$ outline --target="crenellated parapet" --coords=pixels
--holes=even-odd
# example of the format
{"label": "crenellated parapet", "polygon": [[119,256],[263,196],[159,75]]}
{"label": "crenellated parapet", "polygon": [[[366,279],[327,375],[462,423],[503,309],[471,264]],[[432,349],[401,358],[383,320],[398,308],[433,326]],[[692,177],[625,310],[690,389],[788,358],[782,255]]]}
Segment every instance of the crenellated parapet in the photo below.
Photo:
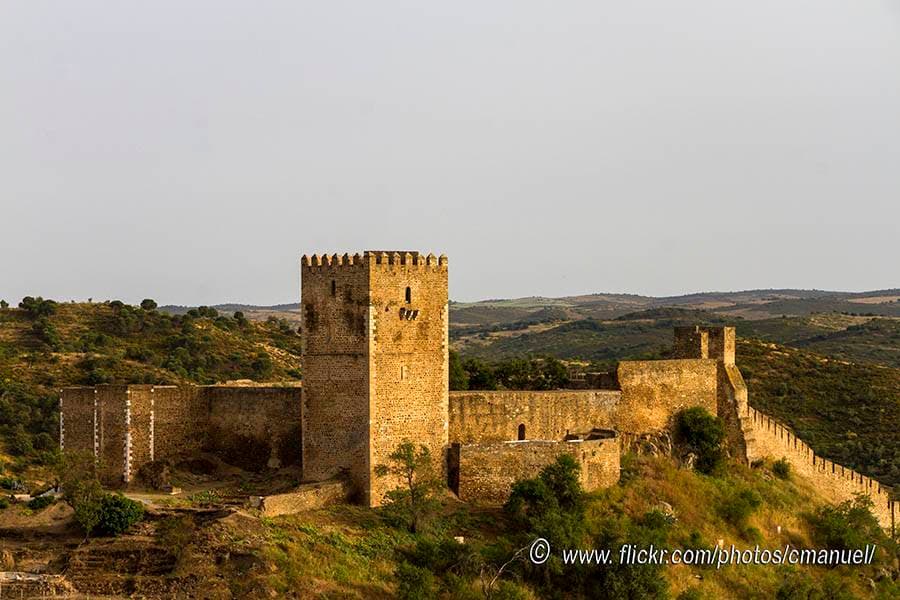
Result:
{"label": "crenellated parapet", "polygon": [[301,267],[308,270],[356,267],[414,267],[419,268],[432,267],[446,269],[449,261],[445,255],[436,256],[430,253],[425,255],[416,251],[366,251],[361,254],[323,254],[303,255],[301,259]]}

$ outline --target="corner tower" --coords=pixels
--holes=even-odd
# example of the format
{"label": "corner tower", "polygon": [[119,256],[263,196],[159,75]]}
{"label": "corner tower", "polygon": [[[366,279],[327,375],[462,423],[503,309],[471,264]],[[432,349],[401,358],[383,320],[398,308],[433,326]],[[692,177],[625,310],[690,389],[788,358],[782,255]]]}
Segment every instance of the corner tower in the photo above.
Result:
{"label": "corner tower", "polygon": [[368,251],[361,255],[303,256],[301,264],[303,403],[303,479],[314,482],[343,474],[348,475],[362,503],[372,506],[381,504],[385,492],[395,487],[397,483],[374,475],[378,465],[387,464],[389,455],[404,439],[429,447],[440,468],[448,441],[448,259],[406,251]]}

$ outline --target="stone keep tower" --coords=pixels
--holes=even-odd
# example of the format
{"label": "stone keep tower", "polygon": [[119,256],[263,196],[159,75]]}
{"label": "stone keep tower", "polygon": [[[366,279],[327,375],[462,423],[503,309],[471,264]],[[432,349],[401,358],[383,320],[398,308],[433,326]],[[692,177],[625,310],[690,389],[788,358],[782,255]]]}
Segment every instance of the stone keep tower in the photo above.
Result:
{"label": "stone keep tower", "polygon": [[397,486],[397,482],[375,476],[375,468],[388,462],[388,456],[404,440],[428,446],[440,470],[448,442],[448,265],[447,257],[421,256],[418,252],[368,251],[362,255],[302,256],[301,270],[303,402],[302,421],[302,460],[304,481],[318,481],[347,474],[361,502],[372,507],[381,504],[385,492]]}

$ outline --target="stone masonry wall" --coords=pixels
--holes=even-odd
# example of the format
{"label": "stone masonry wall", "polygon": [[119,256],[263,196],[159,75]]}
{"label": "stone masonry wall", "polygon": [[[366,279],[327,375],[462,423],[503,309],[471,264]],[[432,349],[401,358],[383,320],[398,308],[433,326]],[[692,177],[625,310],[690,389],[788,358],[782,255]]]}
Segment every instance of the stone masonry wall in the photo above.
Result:
{"label": "stone masonry wall", "polygon": [[883,527],[888,530],[895,531],[900,517],[900,506],[897,501],[892,501],[891,490],[877,481],[819,456],[789,428],[746,404],[741,416],[746,439],[747,459],[751,461],[762,458],[780,459],[785,458],[794,470],[809,479],[818,492],[831,502],[838,503],[853,499],[855,494],[862,493],[869,496],[873,503],[873,512]]}
{"label": "stone masonry wall", "polygon": [[720,380],[726,389],[720,396],[720,414],[726,423],[732,450],[742,453],[748,462],[765,458],[776,460],[783,458],[791,465],[792,470],[804,476],[823,497],[834,504],[854,499],[855,494],[864,493],[872,499],[874,513],[880,524],[889,531],[896,531],[900,517],[900,503],[892,499],[891,490],[877,481],[834,462],[816,455],[812,449],[789,428],[762,412],[756,410],[748,403],[748,389],[736,365],[720,365]]}
{"label": "stone masonry wall", "polygon": [[451,392],[449,396],[449,441],[465,444],[517,440],[519,425],[525,425],[525,438],[533,440],[561,440],[568,432],[580,432],[596,427],[609,427],[616,422],[621,395],[619,391],[595,390],[560,390],[554,391],[469,391]]}
{"label": "stone masonry wall", "polygon": [[172,458],[182,455],[199,453],[206,444],[208,411],[208,405],[201,396],[201,388],[194,386],[153,386],[152,391],[154,421],[153,419],[154,459],[159,460]]}
{"label": "stone masonry wall", "polygon": [[60,391],[60,449],[71,452],[94,454],[95,430],[95,420],[94,416],[96,396],[96,389],[92,388],[71,388]]}
{"label": "stone masonry wall", "polygon": [[562,454],[571,454],[581,466],[581,480],[586,490],[594,490],[613,485],[618,481],[620,472],[620,454],[619,439],[609,439],[582,441],[521,441],[478,444],[454,444],[451,450],[451,463],[458,464],[458,478],[456,491],[460,499],[469,502],[492,504],[503,504],[508,497],[513,484],[518,480],[537,476],[543,467],[553,462]]}
{"label": "stone masonry wall", "polygon": [[114,485],[130,482],[142,465],[150,461],[195,454],[207,449],[217,453],[227,462],[249,469],[260,469],[299,463],[301,390],[295,387],[196,386],[104,385],[93,388],[69,388],[62,390],[60,399],[61,447],[66,451],[90,452],[96,457],[100,468],[99,475],[106,485]]}
{"label": "stone masonry wall", "polygon": [[128,403],[127,386],[121,385],[106,385],[97,387],[98,410],[97,415],[97,456],[100,479],[111,484],[124,483],[126,476],[126,457],[129,453],[128,418]]}
{"label": "stone masonry wall", "polygon": [[615,421],[611,427],[623,433],[636,435],[663,430],[670,426],[672,417],[685,408],[699,406],[705,408],[712,414],[717,414],[717,364],[716,360],[692,359],[676,360],[626,361],[620,362],[617,373],[622,395]]}
{"label": "stone masonry wall", "polygon": [[207,449],[223,457],[225,461],[253,471],[292,465],[300,466],[302,389],[298,387],[246,386],[211,386],[202,388],[201,393],[208,406],[208,428]]}

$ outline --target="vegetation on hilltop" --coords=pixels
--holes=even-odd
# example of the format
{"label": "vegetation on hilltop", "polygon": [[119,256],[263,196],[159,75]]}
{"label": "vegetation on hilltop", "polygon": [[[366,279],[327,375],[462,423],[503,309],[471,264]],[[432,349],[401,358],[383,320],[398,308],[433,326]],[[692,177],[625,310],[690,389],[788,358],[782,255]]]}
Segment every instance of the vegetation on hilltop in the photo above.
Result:
{"label": "vegetation on hilltop", "polygon": [[[256,530],[241,537],[259,564],[237,582],[241,594],[263,597],[268,589],[280,594],[317,595],[354,598],[375,597],[470,599],[594,598],[600,589],[608,599],[721,598],[893,598],[900,592],[891,563],[897,547],[880,530],[863,504],[850,503],[837,507],[826,507],[801,477],[777,477],[767,463],[751,468],[729,462],[713,476],[696,473],[670,458],[625,455],[622,482],[606,490],[586,495],[577,479],[577,464],[564,458],[531,479],[518,481],[504,510],[446,502],[427,527],[411,534],[407,523],[394,521],[390,513],[354,507],[337,507],[313,513],[264,520],[262,541]],[[724,547],[776,549],[786,545],[811,549],[828,543],[856,547],[872,542],[880,545],[875,565],[858,567],[797,567],[762,565],[691,566],[628,565],[618,561],[621,544],[672,549],[712,550],[721,541]],[[612,549],[612,564],[563,564],[562,549]],[[538,536],[548,541],[552,554],[544,564],[532,564],[527,551]]]}
{"label": "vegetation on hilltop", "polygon": [[299,379],[300,338],[296,330],[283,320],[274,319],[264,322],[250,322],[239,311],[230,316],[220,315],[215,309],[203,307],[175,316],[159,312],[154,301],[147,298],[139,308],[116,301],[101,303],[58,303],[38,297],[26,297],[17,308],[0,309],[0,437],[8,453],[21,458],[19,468],[32,461],[45,462],[56,445],[58,420],[58,388],[75,385],[143,383],[164,384],[187,383],[208,384],[240,379],[250,379],[261,382]]}

